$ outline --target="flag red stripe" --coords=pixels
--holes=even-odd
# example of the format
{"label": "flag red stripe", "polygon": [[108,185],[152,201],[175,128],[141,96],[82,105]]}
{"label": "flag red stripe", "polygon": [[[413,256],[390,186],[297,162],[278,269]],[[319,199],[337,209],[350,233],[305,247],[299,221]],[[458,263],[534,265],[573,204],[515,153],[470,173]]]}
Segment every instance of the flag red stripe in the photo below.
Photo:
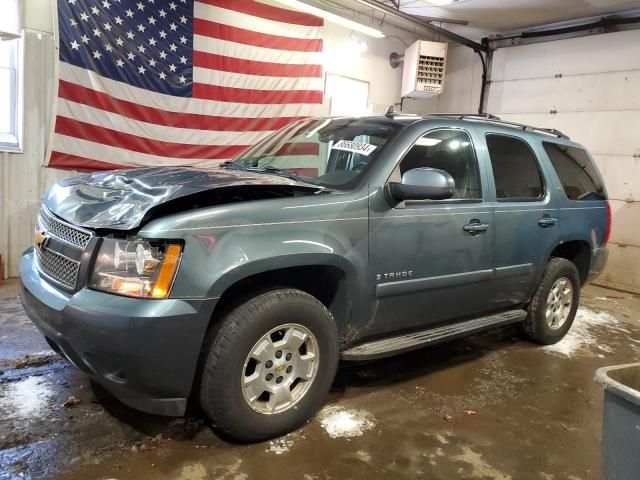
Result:
{"label": "flag red stripe", "polygon": [[273,150],[279,145],[282,139],[287,138],[291,139],[295,137],[305,130],[308,126],[308,122],[302,122],[302,125],[297,126],[293,125],[282,130],[279,134],[271,136],[269,141],[262,146],[261,151],[267,155],[271,155]]}
{"label": "flag red stripe", "polygon": [[71,154],[55,151],[52,150],[48,166],[62,169],[75,170],[84,172],[102,170],[128,169],[134,167],[113,164],[84,157],[76,156]]}
{"label": "flag red stripe", "polygon": [[260,148],[260,152],[268,152],[284,138],[288,136],[293,129],[296,128],[293,124],[284,128],[277,132],[272,135],[268,136],[266,141]]}
{"label": "flag red stripe", "polygon": [[322,77],[322,65],[317,65],[287,64],[257,61],[242,59],[198,51],[193,51],[193,62],[194,66],[215,70],[244,74],[264,76],[285,77],[311,77],[318,78]]}
{"label": "flag red stripe", "polygon": [[192,96],[196,98],[214,100],[224,102],[236,102],[250,104],[321,104],[323,95],[322,91],[310,90],[268,90],[246,89],[221,86],[197,83],[193,83]]}
{"label": "flag red stripe", "polygon": [[319,27],[324,25],[323,19],[313,15],[277,7],[251,0],[197,0],[198,2],[207,4],[270,20],[286,23],[304,26],[314,26]]}
{"label": "flag red stripe", "polygon": [[281,50],[311,52],[321,52],[323,44],[322,39],[310,39],[296,38],[266,34],[214,22],[198,18],[194,18],[193,25],[194,33],[201,35],[228,41],[261,47]]}
{"label": "flag red stripe", "polygon": [[274,153],[267,155],[280,156],[295,156],[306,155],[319,156],[319,144],[314,142],[298,142],[296,143],[288,143],[284,145]]}
{"label": "flag red stripe", "polygon": [[65,135],[102,144],[125,149],[136,152],[165,157],[178,157],[188,159],[224,159],[232,157],[246,149],[247,145],[199,145],[168,142],[150,139],[94,125],[80,121],[58,116],[56,119],[55,132]]}
{"label": "flag red stripe", "polygon": [[119,99],[105,93],[96,91],[64,80],[59,80],[59,97],[68,100],[144,122],[173,127],[217,131],[235,131],[240,132],[257,131],[268,131],[277,130],[303,117],[249,118],[214,116],[189,113],[174,112],[158,109]]}

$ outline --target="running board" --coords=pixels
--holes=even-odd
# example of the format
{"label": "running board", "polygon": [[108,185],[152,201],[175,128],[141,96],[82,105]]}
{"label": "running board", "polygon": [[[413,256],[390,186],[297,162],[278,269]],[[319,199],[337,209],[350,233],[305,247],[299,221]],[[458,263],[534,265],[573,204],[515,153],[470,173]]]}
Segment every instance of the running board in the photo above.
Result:
{"label": "running board", "polygon": [[421,331],[382,339],[360,344],[342,352],[340,357],[344,360],[356,361],[376,359],[420,348],[496,327],[524,321],[527,315],[526,311],[517,309],[461,322]]}

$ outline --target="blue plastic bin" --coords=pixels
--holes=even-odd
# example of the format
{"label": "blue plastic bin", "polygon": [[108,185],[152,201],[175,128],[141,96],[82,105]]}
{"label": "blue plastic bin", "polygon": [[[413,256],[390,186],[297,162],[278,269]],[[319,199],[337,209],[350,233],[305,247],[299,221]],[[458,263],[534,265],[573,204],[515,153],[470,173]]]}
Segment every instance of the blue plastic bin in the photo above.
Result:
{"label": "blue plastic bin", "polygon": [[604,387],[603,429],[602,448],[603,472],[607,480],[640,480],[640,363],[622,365],[602,368],[596,372],[596,381]]}

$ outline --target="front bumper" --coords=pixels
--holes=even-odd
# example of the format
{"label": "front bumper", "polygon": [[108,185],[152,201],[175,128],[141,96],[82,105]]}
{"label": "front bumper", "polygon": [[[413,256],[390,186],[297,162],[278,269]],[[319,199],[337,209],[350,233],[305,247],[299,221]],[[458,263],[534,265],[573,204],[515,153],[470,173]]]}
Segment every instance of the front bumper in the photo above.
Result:
{"label": "front bumper", "polygon": [[83,288],[74,294],[63,293],[40,276],[35,266],[33,247],[23,254],[20,263],[21,299],[27,314],[55,350],[102,385],[121,401],[129,406],[149,413],[163,415],[183,415],[190,394],[205,333],[215,305],[215,300],[192,299],[176,299],[158,300],[127,298]]}

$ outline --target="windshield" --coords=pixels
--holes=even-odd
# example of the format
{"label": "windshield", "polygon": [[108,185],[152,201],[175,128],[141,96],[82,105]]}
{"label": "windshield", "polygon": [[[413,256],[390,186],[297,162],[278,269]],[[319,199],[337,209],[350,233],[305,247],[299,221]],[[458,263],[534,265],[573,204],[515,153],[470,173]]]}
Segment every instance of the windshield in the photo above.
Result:
{"label": "windshield", "polygon": [[319,118],[295,122],[272,134],[227,165],[228,168],[238,168],[294,176],[305,182],[332,188],[349,189],[355,186],[368,168],[377,157],[385,144],[404,126],[379,118]]}

